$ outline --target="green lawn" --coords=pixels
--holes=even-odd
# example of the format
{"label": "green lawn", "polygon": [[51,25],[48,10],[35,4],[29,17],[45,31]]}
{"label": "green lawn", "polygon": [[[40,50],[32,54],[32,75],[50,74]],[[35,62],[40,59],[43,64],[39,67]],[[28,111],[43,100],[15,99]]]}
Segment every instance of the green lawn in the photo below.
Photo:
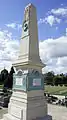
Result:
{"label": "green lawn", "polygon": [[0,85],[0,89],[4,88],[3,87],[3,85]]}
{"label": "green lawn", "polygon": [[[45,92],[52,94],[61,95],[65,95],[63,96],[67,95],[67,87],[63,86],[62,87],[60,86],[55,86],[45,85]],[[3,85],[0,85],[0,89],[4,88],[3,87]]]}
{"label": "green lawn", "polygon": [[62,87],[60,86],[52,86],[48,85],[46,86],[45,84],[45,92],[52,93],[50,94],[63,95],[67,95],[67,87],[63,86]]}

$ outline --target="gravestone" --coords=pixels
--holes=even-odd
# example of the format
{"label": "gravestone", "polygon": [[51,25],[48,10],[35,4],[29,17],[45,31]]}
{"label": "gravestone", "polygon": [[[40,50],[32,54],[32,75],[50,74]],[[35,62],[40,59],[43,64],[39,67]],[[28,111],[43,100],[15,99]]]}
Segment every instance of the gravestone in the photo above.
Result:
{"label": "gravestone", "polygon": [[40,59],[39,53],[38,36],[37,22],[36,13],[36,8],[31,4],[29,4],[29,5],[25,7],[24,14],[24,16],[22,28],[22,35],[20,43],[20,51],[18,59],[13,63],[13,66],[16,68],[17,72],[18,73],[14,73],[13,78],[13,93],[10,99],[10,101],[8,109],[8,114],[4,115],[4,120],[36,120],[34,119],[41,120],[51,120],[51,117],[47,115],[47,105],[46,100],[44,94],[44,81],[42,73],[42,68],[45,66]]}

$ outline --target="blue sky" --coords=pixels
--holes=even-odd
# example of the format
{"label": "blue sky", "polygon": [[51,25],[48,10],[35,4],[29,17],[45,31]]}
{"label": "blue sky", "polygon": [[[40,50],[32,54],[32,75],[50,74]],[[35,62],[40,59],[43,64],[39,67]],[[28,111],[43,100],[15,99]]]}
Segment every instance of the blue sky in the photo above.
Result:
{"label": "blue sky", "polygon": [[[3,29],[7,29],[5,25],[6,24],[14,23],[21,24],[22,24],[23,16],[24,9],[25,7],[28,3],[32,3],[36,6],[37,12],[37,20],[40,20],[41,18],[44,19],[47,17],[49,16],[47,15],[51,15],[53,14],[48,14],[48,11],[52,11],[50,10],[60,8],[66,7],[67,3],[67,1],[65,0],[10,0],[4,1],[6,0],[0,0],[0,28]],[[49,38],[49,37],[54,38],[59,37],[63,34],[64,36],[65,34],[67,22],[65,22],[65,19],[67,18],[60,16],[58,16],[59,19],[63,19],[62,20],[59,24],[57,23],[53,24],[53,26],[48,25],[50,24],[43,23],[38,25],[39,40],[43,40]],[[21,34],[21,30],[19,31],[14,31],[16,30],[13,31],[13,29],[8,29],[14,33],[12,34],[15,34],[16,37],[17,33],[19,37]],[[57,17],[57,15],[54,15],[54,17]]]}
{"label": "blue sky", "polygon": [[5,67],[8,69],[9,69],[9,67],[12,63],[17,57],[19,52],[19,42],[21,37],[22,31],[22,24],[24,13],[24,8],[30,3],[34,4],[37,10],[37,18],[38,30],[39,44],[39,48],[40,56],[42,60],[46,65],[45,69],[43,69],[43,72],[53,71],[56,73],[67,73],[67,31],[67,0],[0,0],[0,69],[3,69],[5,65]]}

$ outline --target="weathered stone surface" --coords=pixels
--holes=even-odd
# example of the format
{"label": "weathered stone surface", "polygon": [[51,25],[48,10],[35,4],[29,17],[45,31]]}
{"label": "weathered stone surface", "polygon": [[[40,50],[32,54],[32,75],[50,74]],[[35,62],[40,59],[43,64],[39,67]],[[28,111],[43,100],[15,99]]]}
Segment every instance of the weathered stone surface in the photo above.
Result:
{"label": "weathered stone surface", "polygon": [[[20,53],[18,59],[13,62],[13,66],[17,68],[15,69],[20,69],[25,70],[32,69],[30,70],[35,69],[41,72],[43,67],[45,66],[40,59],[39,53],[39,49],[38,36],[37,21],[36,9],[34,5],[30,4],[27,6],[26,7],[24,13],[24,18],[22,28],[22,35],[20,43]],[[23,30],[27,27],[24,26],[28,26],[28,29],[25,31]]]}

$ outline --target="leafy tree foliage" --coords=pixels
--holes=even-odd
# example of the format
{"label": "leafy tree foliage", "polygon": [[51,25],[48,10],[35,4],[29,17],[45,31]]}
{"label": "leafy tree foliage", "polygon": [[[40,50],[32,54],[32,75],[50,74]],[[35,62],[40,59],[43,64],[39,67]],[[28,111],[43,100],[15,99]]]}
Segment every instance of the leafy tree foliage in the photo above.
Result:
{"label": "leafy tree foliage", "polygon": [[12,65],[10,72],[8,73],[9,72],[5,69],[1,71],[1,73],[0,77],[1,75],[0,79],[1,77],[0,82],[2,81],[4,83],[4,87],[2,88],[12,88],[13,84],[13,73],[15,73],[13,66]]}
{"label": "leafy tree foliage", "polygon": [[54,72],[52,71],[47,73],[44,75],[44,81],[46,84],[50,84],[53,85]]}
{"label": "leafy tree foliage", "polygon": [[[55,86],[59,85],[62,86],[63,85],[67,86],[67,74],[62,74],[64,73],[55,75],[53,71],[51,71],[45,74],[44,75],[44,83],[48,85],[57,85]],[[12,90],[13,82],[13,73],[15,73],[13,66],[12,66],[9,73],[7,72],[9,71],[4,68],[1,72],[0,77],[0,83],[2,84],[3,83],[4,84],[4,88],[11,88]]]}
{"label": "leafy tree foliage", "polygon": [[15,73],[13,66],[12,65],[10,72],[8,76],[8,79],[9,83],[8,81],[9,88],[12,88],[13,84],[13,73]]}
{"label": "leafy tree foliage", "polygon": [[58,74],[56,75],[55,76],[54,72],[50,71],[52,72],[49,72],[45,74],[44,75],[44,81],[48,86],[48,84],[53,85],[57,85],[55,86],[59,85],[62,86],[63,85],[67,86],[67,75],[64,75],[63,73],[59,75]]}

